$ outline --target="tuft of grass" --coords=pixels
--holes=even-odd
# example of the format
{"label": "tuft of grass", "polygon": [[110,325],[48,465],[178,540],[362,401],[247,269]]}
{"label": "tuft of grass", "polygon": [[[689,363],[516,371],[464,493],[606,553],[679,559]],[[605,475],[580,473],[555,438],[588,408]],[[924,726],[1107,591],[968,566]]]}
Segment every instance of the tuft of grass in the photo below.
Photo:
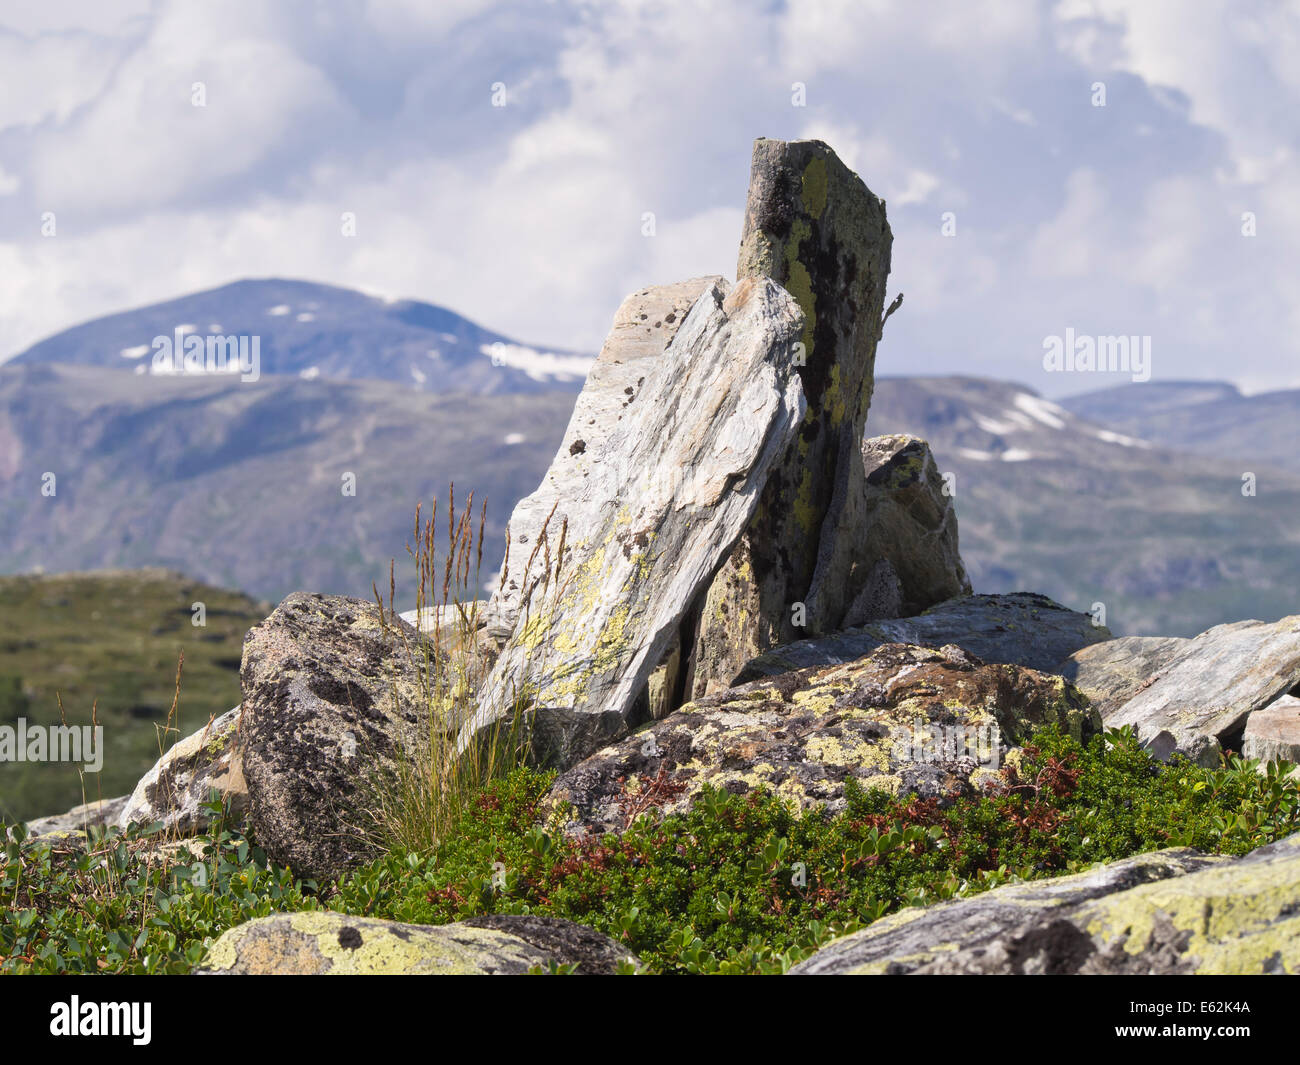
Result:
{"label": "tuft of grass", "polygon": [[[436,847],[485,788],[525,762],[530,751],[525,718],[534,693],[527,682],[509,692],[504,707],[479,707],[478,702],[498,652],[483,630],[485,601],[479,598],[487,501],[481,502],[475,526],[473,492],[458,514],[454,484],[449,486],[445,523],[446,545],[441,551],[436,499],[422,523],[422,506],[417,504],[412,543],[406,546],[417,573],[417,637],[414,641],[397,621],[396,582],[391,566],[388,604],[376,588],[374,592],[385,633],[408,663],[414,664],[419,678],[418,711],[427,725],[414,749],[399,751],[395,771],[371,782],[365,833],[379,848],[418,852]],[[546,552],[541,596],[560,594],[567,524],[561,528],[559,550],[552,560],[547,532],[549,515],[529,558],[530,567],[539,550]],[[502,581],[509,577],[509,542],[508,538]],[[483,728],[469,728],[476,715],[489,723]],[[394,685],[392,696],[398,706],[403,697]]]}

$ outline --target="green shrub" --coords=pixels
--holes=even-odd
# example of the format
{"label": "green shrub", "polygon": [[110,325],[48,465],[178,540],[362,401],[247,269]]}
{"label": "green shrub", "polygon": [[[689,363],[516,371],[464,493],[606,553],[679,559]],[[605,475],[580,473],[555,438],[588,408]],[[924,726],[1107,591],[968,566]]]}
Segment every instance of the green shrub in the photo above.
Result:
{"label": "green shrub", "polygon": [[1128,730],[1083,745],[1051,729],[1041,732],[1000,786],[985,794],[944,804],[848,787],[847,810],[833,817],[815,809],[801,814],[768,793],[741,797],[706,791],[688,814],[638,819],[622,835],[579,841],[536,827],[550,776],[520,769],[482,794],[450,840],[428,855],[394,853],[345,880],[329,903],[333,908],[420,923],[442,923],[481,913],[535,913],[577,920],[623,941],[653,969],[674,972],[781,972],[829,939],[903,907],[972,894],[1006,882],[1056,875],[1168,845],[1188,845],[1222,853],[1239,854],[1300,828],[1300,792],[1282,764],[1260,776],[1252,764],[1235,759],[1220,771],[1153,762]]}
{"label": "green shrub", "polygon": [[463,807],[454,826],[432,851],[395,850],[335,884],[302,883],[270,864],[252,842],[226,830],[193,842],[193,855],[162,860],[139,833],[108,834],[83,853],[22,843],[12,829],[0,873],[0,971],[183,972],[195,965],[213,939],[230,926],[273,912],[317,908],[417,923],[443,923],[482,913],[533,913],[577,920],[625,942],[653,972],[780,973],[827,941],[903,907],[974,894],[1003,883],[1054,876],[1159,847],[1185,845],[1237,855],[1300,829],[1300,789],[1283,762],[1265,768],[1233,758],[1217,769],[1155,763],[1127,730],[1082,745],[1048,728],[1003,773],[1001,784],[978,796],[946,800],[904,798],[848,785],[846,809],[832,817],[818,810],[800,813],[770,794],[703,793],[687,814],[639,817],[621,835],[577,841],[558,831],[556,817],[539,827],[552,774],[521,768],[490,784]]}

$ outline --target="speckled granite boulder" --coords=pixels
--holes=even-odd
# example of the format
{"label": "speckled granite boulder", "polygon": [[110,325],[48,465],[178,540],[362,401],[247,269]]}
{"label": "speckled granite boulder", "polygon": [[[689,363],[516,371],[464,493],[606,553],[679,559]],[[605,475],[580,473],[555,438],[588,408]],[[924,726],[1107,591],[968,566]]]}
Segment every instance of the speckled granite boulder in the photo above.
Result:
{"label": "speckled granite boulder", "polygon": [[194,972],[199,975],[519,975],[533,968],[576,964],[579,975],[613,974],[622,963],[639,964],[637,959],[609,938],[583,926],[553,918],[495,915],[442,926],[413,925],[345,915],[328,911],[311,911],[259,918],[227,931],[213,944],[204,962]]}
{"label": "speckled granite boulder", "polygon": [[1001,887],[979,896],[898,912],[833,943],[791,970],[796,974],[1300,974],[1300,836],[1294,836],[1236,859],[1206,856],[1187,849],[1173,849],[1133,857],[1072,876]]}
{"label": "speckled granite boulder", "polygon": [[1292,695],[1286,695],[1264,708],[1254,711],[1247,720],[1243,737],[1241,754],[1246,758],[1264,761],[1283,760],[1300,764],[1300,699]]}
{"label": "speckled granite boulder", "polygon": [[423,657],[416,631],[398,618],[390,618],[384,631],[377,605],[355,598],[297,593],[286,598],[268,618],[247,633],[241,671],[243,769],[250,799],[249,822],[268,855],[304,877],[330,878],[365,859],[371,853],[363,838],[375,789],[396,764],[426,742],[430,710],[422,670]]}
{"label": "speckled granite boulder", "polygon": [[567,831],[579,833],[621,830],[623,790],[654,786],[664,799],[653,804],[664,812],[683,810],[705,784],[742,794],[762,786],[805,807],[822,804],[833,812],[843,808],[845,780],[851,777],[868,786],[940,796],[966,791],[989,774],[1004,746],[1018,743],[1037,725],[1054,722],[1073,735],[1086,738],[1100,728],[1100,719],[1061,678],[1010,665],[985,665],[953,646],[937,651],[891,643],[849,664],[805,670],[740,686],[697,701],[576,765],[558,777],[550,794],[551,803],[572,805]]}

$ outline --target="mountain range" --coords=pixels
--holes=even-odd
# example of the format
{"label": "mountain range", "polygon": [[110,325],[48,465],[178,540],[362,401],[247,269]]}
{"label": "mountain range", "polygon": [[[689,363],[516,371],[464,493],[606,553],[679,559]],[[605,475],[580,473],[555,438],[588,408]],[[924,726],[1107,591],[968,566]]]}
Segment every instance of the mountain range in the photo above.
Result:
{"label": "mountain range", "polygon": [[[559,443],[590,357],[515,342],[432,304],[385,301],[347,290],[295,281],[247,281],[86,323],[36,344],[0,370],[0,573],[163,566],[273,602],[298,589],[369,596],[373,584],[386,588],[392,558],[400,581],[416,503],[445,497],[448,483],[488,501],[484,578],[498,565],[506,520],[515,502],[536,487]],[[1081,610],[1103,603],[1113,632],[1191,635],[1224,620],[1292,614],[1300,578],[1300,475],[1295,448],[1300,392],[1245,397],[1229,384],[1146,383],[1053,403],[1020,385],[974,377],[878,377],[867,434],[907,432],[929,439],[942,470],[953,473],[963,555],[977,591],[1038,590]],[[261,379],[151,373],[150,344],[178,330],[260,336]],[[1258,476],[1257,494],[1242,494],[1246,471]],[[891,358],[886,344],[878,368],[887,373]]]}

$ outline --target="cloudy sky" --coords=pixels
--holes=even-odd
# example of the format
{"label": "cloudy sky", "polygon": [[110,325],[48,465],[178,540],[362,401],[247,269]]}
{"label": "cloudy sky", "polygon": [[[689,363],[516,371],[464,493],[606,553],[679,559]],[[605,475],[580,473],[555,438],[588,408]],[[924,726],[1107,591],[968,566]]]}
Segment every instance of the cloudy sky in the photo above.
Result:
{"label": "cloudy sky", "polygon": [[[1065,334],[1150,336],[1153,379],[1228,378],[1251,390],[1300,385],[1300,2],[1277,0],[955,0],[792,0],[786,3],[491,3],[478,0],[153,0],[0,0],[0,359],[78,321],[250,276],[298,277],[438,303],[531,344],[595,351],[621,297],[645,284],[734,269],[753,138],[824,138],[887,202],[895,239],[890,294],[905,292],[905,307],[889,321],[878,364],[884,373],[966,373],[1017,379],[1056,395],[1119,383],[1096,375],[1043,373],[1044,338]],[[654,236],[642,235],[644,213],[655,214]]]}

